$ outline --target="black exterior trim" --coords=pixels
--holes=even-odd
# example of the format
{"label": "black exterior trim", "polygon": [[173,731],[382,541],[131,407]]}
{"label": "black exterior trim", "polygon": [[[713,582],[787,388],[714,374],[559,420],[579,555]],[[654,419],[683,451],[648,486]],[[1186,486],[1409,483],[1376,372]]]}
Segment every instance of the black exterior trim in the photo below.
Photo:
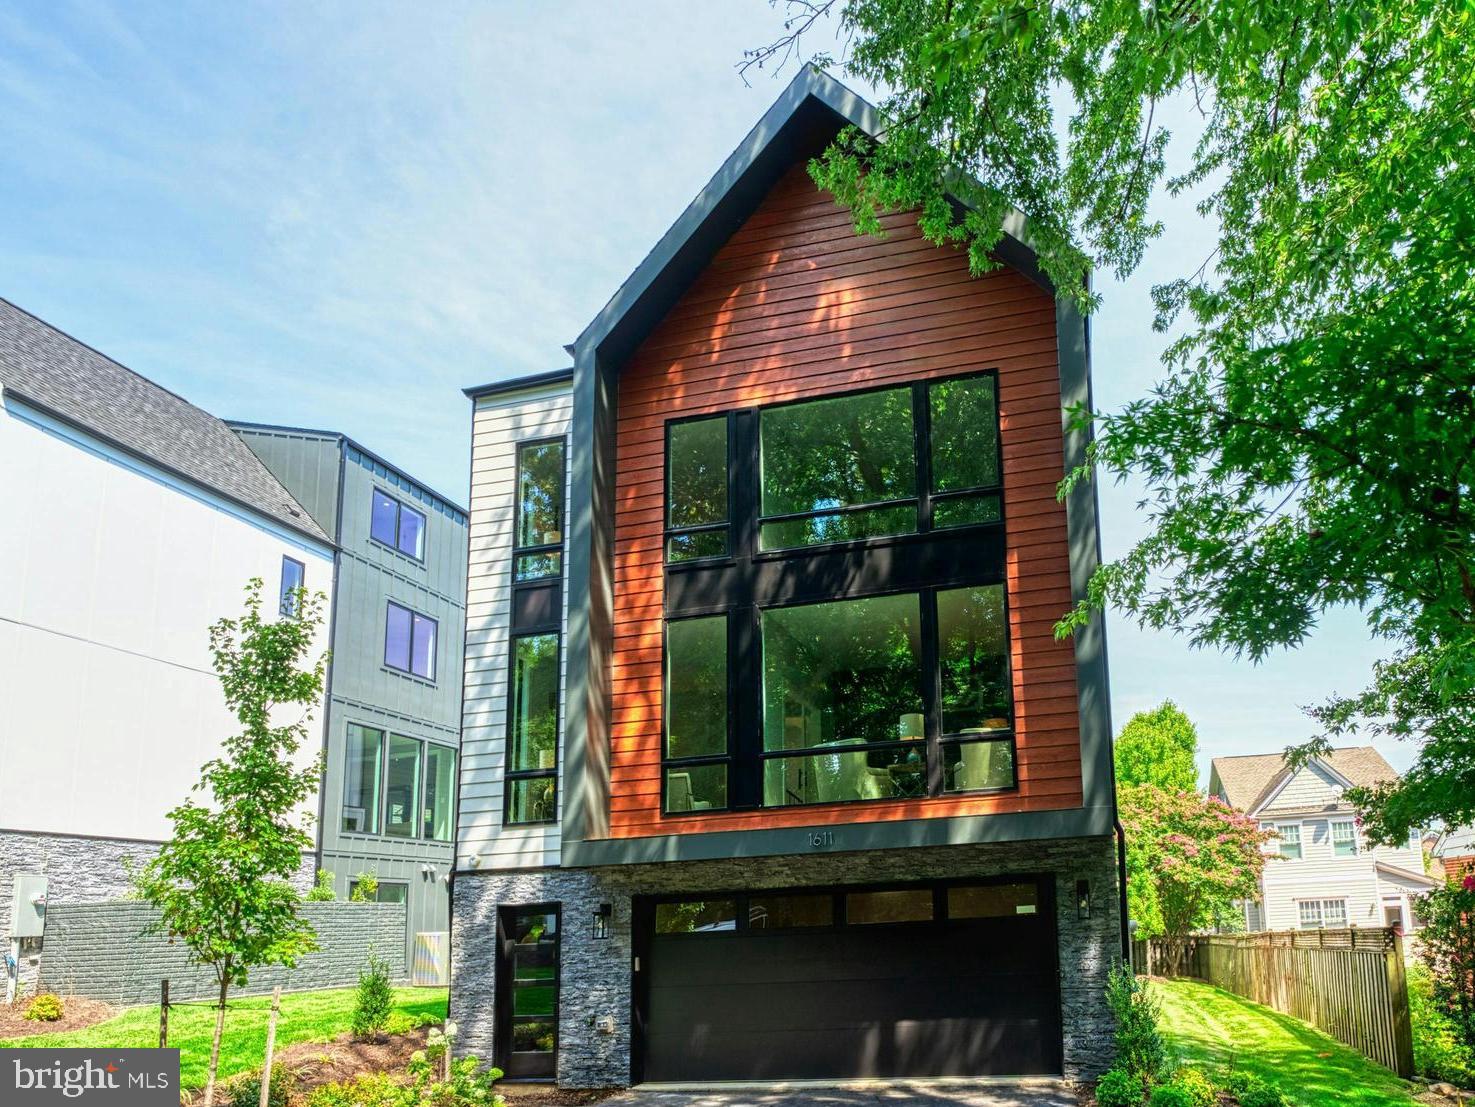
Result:
{"label": "black exterior trim", "polygon": [[568,367],[563,369],[516,377],[500,381],[464,388],[463,393],[473,401],[481,398],[523,391],[544,386],[569,382],[574,377],[574,367]]}

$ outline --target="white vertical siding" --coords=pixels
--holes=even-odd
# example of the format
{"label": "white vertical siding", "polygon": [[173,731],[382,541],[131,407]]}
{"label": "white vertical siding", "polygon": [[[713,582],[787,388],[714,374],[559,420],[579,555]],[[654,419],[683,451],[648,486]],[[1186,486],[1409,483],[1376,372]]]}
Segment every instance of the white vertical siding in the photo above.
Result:
{"label": "white vertical siding", "polygon": [[[523,441],[567,435],[573,401],[567,384],[508,396],[492,396],[479,401],[474,413],[470,510],[470,544],[457,867],[482,869],[532,867],[559,864],[560,840],[558,824],[523,827],[503,826],[503,773],[506,754],[510,608],[517,445]],[[565,679],[560,672],[558,805],[561,815]],[[567,595],[561,634],[566,647]],[[561,667],[566,671],[566,648],[560,651]],[[572,465],[565,464],[566,481]]]}

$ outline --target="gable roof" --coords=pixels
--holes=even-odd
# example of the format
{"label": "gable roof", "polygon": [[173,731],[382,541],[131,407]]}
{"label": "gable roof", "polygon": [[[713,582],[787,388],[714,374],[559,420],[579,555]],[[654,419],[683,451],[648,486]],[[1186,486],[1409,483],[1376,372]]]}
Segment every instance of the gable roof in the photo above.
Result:
{"label": "gable roof", "polygon": [[331,545],[329,537],[225,422],[7,301],[0,298],[0,389],[40,412],[79,429],[311,539]]}
{"label": "gable roof", "polygon": [[[844,127],[853,126],[871,137],[881,134],[885,122],[877,109],[842,83],[807,63],[784,91],[573,344],[576,357],[596,354],[620,362],[665,314],[737,228],[752,214],[774,183],[795,162],[819,154]],[[994,251],[1001,260],[1052,292],[1054,288],[1038,267],[1034,251],[1028,246],[1025,216],[1015,210],[1004,223],[1005,235]]]}
{"label": "gable roof", "polygon": [[[1283,753],[1215,757],[1212,762],[1212,777],[1218,780],[1230,806],[1251,814],[1268,801],[1291,774]],[[1397,779],[1397,773],[1373,746],[1336,748],[1315,760],[1354,786],[1368,786]]]}

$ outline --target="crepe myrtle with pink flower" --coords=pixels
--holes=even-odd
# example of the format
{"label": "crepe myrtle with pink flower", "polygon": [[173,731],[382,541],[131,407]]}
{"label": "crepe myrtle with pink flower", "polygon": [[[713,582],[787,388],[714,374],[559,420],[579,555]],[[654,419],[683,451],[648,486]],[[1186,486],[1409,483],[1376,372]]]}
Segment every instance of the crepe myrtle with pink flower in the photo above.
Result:
{"label": "crepe myrtle with pink flower", "polygon": [[1235,901],[1254,897],[1266,858],[1263,846],[1275,836],[1218,798],[1191,791],[1171,791],[1148,783],[1119,787],[1119,810],[1126,832],[1130,911],[1138,926],[1138,936],[1178,939],[1236,916]]}
{"label": "crepe myrtle with pink flower", "polygon": [[1475,1050],[1475,874],[1467,874],[1457,882],[1452,880],[1419,900],[1418,911],[1426,923],[1419,935],[1420,956],[1431,972],[1435,1004],[1444,1009],[1465,1045]]}

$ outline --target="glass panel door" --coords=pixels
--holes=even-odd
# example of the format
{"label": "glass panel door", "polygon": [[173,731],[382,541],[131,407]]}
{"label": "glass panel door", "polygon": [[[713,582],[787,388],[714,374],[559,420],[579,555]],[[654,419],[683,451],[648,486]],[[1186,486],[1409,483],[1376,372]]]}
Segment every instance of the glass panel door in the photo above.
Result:
{"label": "glass panel door", "polygon": [[500,1065],[509,1078],[549,1079],[555,1076],[558,1032],[559,982],[559,911],[555,905],[531,908],[503,907],[499,920],[498,1052]]}

